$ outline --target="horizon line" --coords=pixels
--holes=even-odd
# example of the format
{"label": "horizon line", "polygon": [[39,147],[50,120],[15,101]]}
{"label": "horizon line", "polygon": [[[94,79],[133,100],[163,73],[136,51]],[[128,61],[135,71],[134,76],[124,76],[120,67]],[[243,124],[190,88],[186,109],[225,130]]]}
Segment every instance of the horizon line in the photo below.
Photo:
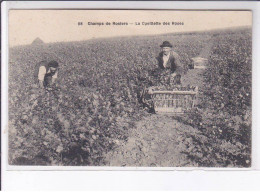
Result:
{"label": "horizon line", "polygon": [[202,30],[184,31],[172,32],[168,33],[150,34],[132,35],[125,35],[109,37],[105,37],[91,38],[83,40],[77,40],[65,41],[49,42],[45,42],[40,37],[36,37],[30,44],[25,44],[19,45],[9,46],[9,49],[12,48],[28,46],[32,46],[32,43],[37,39],[39,39],[44,42],[40,44],[38,45],[46,45],[63,43],[82,42],[94,40],[105,40],[103,39],[109,40],[117,38],[127,38],[138,37],[142,37],[146,36],[149,37],[154,36],[158,36],[177,35],[186,34],[188,35],[190,33],[207,33],[217,31],[233,30],[246,29],[251,28],[252,30],[252,25],[246,25],[242,26],[237,26],[221,28],[217,28],[208,30]]}

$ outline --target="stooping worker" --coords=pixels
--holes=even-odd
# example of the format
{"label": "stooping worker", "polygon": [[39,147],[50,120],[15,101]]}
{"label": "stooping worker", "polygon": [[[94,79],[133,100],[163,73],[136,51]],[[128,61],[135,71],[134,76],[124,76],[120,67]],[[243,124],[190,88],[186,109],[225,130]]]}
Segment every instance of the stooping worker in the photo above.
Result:
{"label": "stooping worker", "polygon": [[180,58],[178,54],[172,50],[172,46],[173,47],[171,43],[167,41],[165,41],[159,46],[163,49],[162,50],[157,58],[158,62],[158,65],[160,69],[169,69],[171,73],[171,77],[173,84],[181,84],[181,76],[183,72],[183,66],[181,62],[180,63]]}
{"label": "stooping worker", "polygon": [[49,86],[52,86],[55,82],[58,76],[58,68],[59,66],[57,61],[50,61],[49,63],[45,61],[41,61],[38,66],[38,79],[39,87],[41,88],[45,88]]}

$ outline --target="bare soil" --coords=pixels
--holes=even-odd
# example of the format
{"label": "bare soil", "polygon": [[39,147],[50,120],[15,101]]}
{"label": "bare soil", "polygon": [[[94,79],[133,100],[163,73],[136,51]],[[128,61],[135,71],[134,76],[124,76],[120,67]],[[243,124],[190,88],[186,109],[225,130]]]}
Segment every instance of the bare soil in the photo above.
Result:
{"label": "bare soil", "polygon": [[[175,120],[173,116],[156,114],[151,114],[146,116],[140,121],[136,123],[135,128],[130,129],[129,137],[126,143],[118,141],[118,145],[116,149],[107,154],[106,159],[107,164],[111,166],[141,166],[180,167],[196,166],[196,164],[189,159],[184,152],[187,152],[193,148],[190,136],[197,136],[201,133],[196,129]],[[190,85],[202,87],[203,85],[203,76],[202,78],[203,69],[192,69],[194,70],[189,70],[182,80],[183,85]]]}

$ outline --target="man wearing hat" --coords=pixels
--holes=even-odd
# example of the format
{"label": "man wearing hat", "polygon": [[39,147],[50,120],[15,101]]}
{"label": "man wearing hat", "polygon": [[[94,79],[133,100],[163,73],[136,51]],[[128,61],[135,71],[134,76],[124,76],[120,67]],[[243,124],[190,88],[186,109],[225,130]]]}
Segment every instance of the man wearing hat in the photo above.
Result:
{"label": "man wearing hat", "polygon": [[172,50],[172,45],[170,42],[166,41],[165,41],[159,46],[163,49],[162,50],[159,54],[158,59],[157,57],[159,68],[162,69],[170,69],[172,78],[174,78],[176,84],[180,84],[181,75],[183,72],[183,67],[180,61],[179,56],[177,53]]}
{"label": "man wearing hat", "polygon": [[54,84],[57,78],[58,74],[58,62],[54,61],[52,61],[48,63],[45,61],[41,61],[38,66],[38,78],[39,86],[42,88],[50,86]]}
{"label": "man wearing hat", "polygon": [[[183,71],[183,67],[179,59],[179,55],[172,50],[172,45],[170,42],[166,41],[165,41],[159,46],[163,49],[162,50],[157,58],[159,67],[161,69],[169,69],[171,73],[169,76],[171,76],[171,83],[173,84],[180,85],[181,83],[181,75]],[[151,94],[150,96],[153,87],[148,87],[150,88],[144,88],[141,93],[140,96],[141,101],[145,107],[147,107],[151,112],[153,109],[153,105],[151,102]]]}

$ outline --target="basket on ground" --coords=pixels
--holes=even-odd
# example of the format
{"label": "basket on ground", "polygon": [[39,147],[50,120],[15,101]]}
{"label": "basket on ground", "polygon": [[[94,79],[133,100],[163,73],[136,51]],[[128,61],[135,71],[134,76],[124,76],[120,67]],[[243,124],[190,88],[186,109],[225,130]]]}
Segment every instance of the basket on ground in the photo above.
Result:
{"label": "basket on ground", "polygon": [[198,88],[197,88],[193,91],[163,91],[155,90],[150,92],[153,103],[154,109],[156,113],[160,113],[179,114],[183,114],[190,111],[194,106],[196,101],[198,92]]}
{"label": "basket on ground", "polygon": [[192,61],[192,69],[206,69],[207,67],[208,59],[200,57],[196,57],[191,59]]}

